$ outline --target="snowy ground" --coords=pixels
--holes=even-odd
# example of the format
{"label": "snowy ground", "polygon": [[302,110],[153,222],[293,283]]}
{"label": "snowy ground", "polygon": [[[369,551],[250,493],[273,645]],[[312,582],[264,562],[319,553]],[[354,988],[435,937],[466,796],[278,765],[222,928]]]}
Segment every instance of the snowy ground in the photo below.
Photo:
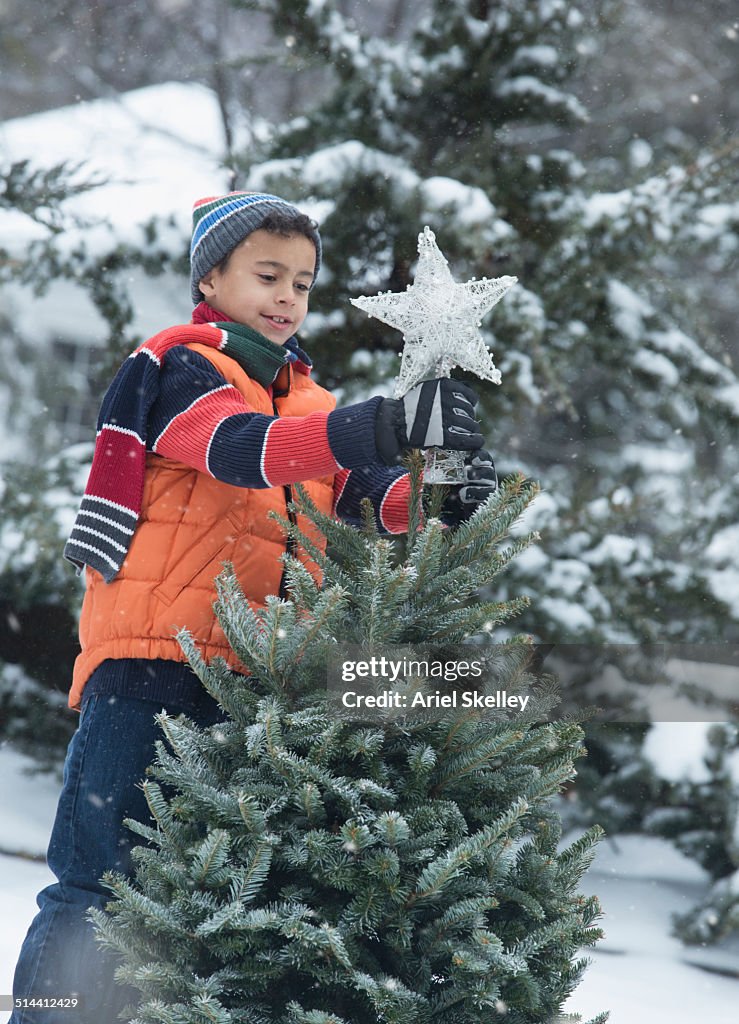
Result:
{"label": "snowy ground", "polygon": [[[662,840],[634,836],[605,842],[584,882],[583,892],[599,894],[605,913],[603,925],[607,937],[592,955],[593,963],[567,1009],[583,1014],[586,1020],[605,1009],[610,1009],[612,1024],[734,1024],[739,1014],[739,941],[703,951],[684,947],[670,935],[670,914],[685,910],[696,900],[707,883],[702,872]],[[0,749],[0,851],[0,929],[0,995],[10,993],[15,958],[35,909],[34,894],[52,878],[44,865],[22,857],[7,855],[10,850],[33,855],[44,850],[54,810],[57,784],[47,777],[29,778],[23,774],[24,759],[6,749]]]}

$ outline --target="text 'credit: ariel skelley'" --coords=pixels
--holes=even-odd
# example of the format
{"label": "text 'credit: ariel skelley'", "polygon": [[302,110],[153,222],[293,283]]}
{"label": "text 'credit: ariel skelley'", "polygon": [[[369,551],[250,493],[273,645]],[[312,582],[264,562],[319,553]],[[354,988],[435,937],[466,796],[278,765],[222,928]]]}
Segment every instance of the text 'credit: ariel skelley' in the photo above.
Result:
{"label": "text 'credit: ariel skelley'", "polygon": [[431,693],[418,691],[411,695],[388,689],[375,694],[365,694],[350,690],[342,693],[341,702],[344,707],[351,709],[365,708],[434,709],[472,708],[489,709],[513,709],[524,711],[531,696],[509,693],[505,690],[498,690],[493,693],[481,693],[475,690],[467,691],[454,691],[446,693],[439,691]]}

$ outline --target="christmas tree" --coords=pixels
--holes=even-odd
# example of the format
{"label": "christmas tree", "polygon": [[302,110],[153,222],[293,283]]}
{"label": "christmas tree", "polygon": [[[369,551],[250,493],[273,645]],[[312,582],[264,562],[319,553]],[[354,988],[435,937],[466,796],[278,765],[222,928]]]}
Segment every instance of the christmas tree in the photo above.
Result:
{"label": "christmas tree", "polygon": [[[423,510],[418,458],[412,468],[411,522],[406,541],[378,535],[370,509],[361,530],[322,516],[301,493],[284,528],[293,541],[293,554],[284,556],[290,600],[271,598],[263,610],[252,610],[228,568],[219,579],[218,619],[250,676],[233,674],[220,661],[205,665],[191,636],[180,637],[192,666],[228,715],[223,723],[202,731],[186,718],[160,717],[165,739],[144,786],[154,822],[130,825],[147,844],[135,848],[136,878],[107,877],[114,896],[107,913],[94,912],[100,940],[121,958],[117,979],[139,990],[142,1000],[127,1018],[137,1023],[214,1021],[244,1024],[472,1024],[495,1021],[535,1024],[570,1019],[560,1012],[587,964],[576,952],[598,941],[598,901],[575,891],[601,831],[595,827],[564,850],[557,849],[562,832],[552,798],[574,774],[573,761],[583,753],[580,725],[535,714],[490,718],[477,711],[442,713],[428,720],[352,720],[332,711],[326,688],[326,664],[339,656],[339,641],[376,651],[389,644],[456,644],[484,636],[519,612],[525,601],[485,602],[474,598],[534,537],[506,544],[507,533],[537,492],[521,475],[508,481],[459,529],[445,529],[439,517],[440,487]],[[527,638],[519,637],[504,645],[519,685],[526,685]],[[539,713],[554,702],[544,685],[539,690]]]}

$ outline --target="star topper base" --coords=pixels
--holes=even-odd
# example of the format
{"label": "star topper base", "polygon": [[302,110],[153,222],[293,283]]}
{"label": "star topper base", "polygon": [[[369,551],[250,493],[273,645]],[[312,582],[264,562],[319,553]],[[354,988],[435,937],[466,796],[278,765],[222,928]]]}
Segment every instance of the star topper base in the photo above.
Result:
{"label": "star topper base", "polygon": [[433,485],[453,485],[465,483],[465,452],[434,447],[424,450],[425,462],[423,477],[423,483]]}

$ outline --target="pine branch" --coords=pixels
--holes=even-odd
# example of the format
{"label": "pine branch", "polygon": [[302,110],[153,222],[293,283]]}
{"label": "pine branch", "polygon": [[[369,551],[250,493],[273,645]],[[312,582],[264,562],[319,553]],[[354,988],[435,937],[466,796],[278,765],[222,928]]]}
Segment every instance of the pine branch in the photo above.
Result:
{"label": "pine branch", "polygon": [[408,899],[408,905],[437,896],[484,851],[498,842],[528,811],[528,804],[524,801],[517,801],[506,814],[502,815],[494,826],[490,826],[464,841],[449,851],[431,862],[418,879],[415,893]]}
{"label": "pine branch", "polygon": [[224,867],[229,856],[230,836],[228,832],[219,829],[210,832],[195,852],[190,869],[194,881],[199,884],[210,886],[219,885],[228,877]]}
{"label": "pine branch", "polygon": [[[497,758],[511,746],[518,746],[525,737],[524,731],[514,729],[508,723],[493,728],[493,735],[479,737],[473,747],[466,747],[463,752],[445,758],[440,762],[438,772],[434,775],[435,781],[430,793],[434,796],[440,796],[447,786],[469,775],[475,775],[490,765],[490,761]],[[479,719],[479,713],[475,713],[469,717]]]}
{"label": "pine branch", "polygon": [[425,529],[422,498],[423,492],[423,471],[425,463],[425,459],[422,453],[416,450],[409,450],[405,456],[405,465],[408,469],[409,486],[407,544],[407,552],[406,557],[411,560],[417,534]]}
{"label": "pine branch", "polygon": [[196,934],[201,937],[207,937],[228,927],[238,927],[243,920],[245,904],[250,903],[262,894],[265,881],[269,873],[272,861],[273,842],[264,838],[256,847],[247,864],[232,875],[230,885],[230,902],[216,912],[198,926]]}
{"label": "pine branch", "polygon": [[596,844],[600,842],[606,832],[599,826],[595,825],[590,828],[580,837],[571,843],[567,848],[557,855],[558,872],[561,884],[568,886],[568,890],[572,891],[592,862],[596,852]]}

